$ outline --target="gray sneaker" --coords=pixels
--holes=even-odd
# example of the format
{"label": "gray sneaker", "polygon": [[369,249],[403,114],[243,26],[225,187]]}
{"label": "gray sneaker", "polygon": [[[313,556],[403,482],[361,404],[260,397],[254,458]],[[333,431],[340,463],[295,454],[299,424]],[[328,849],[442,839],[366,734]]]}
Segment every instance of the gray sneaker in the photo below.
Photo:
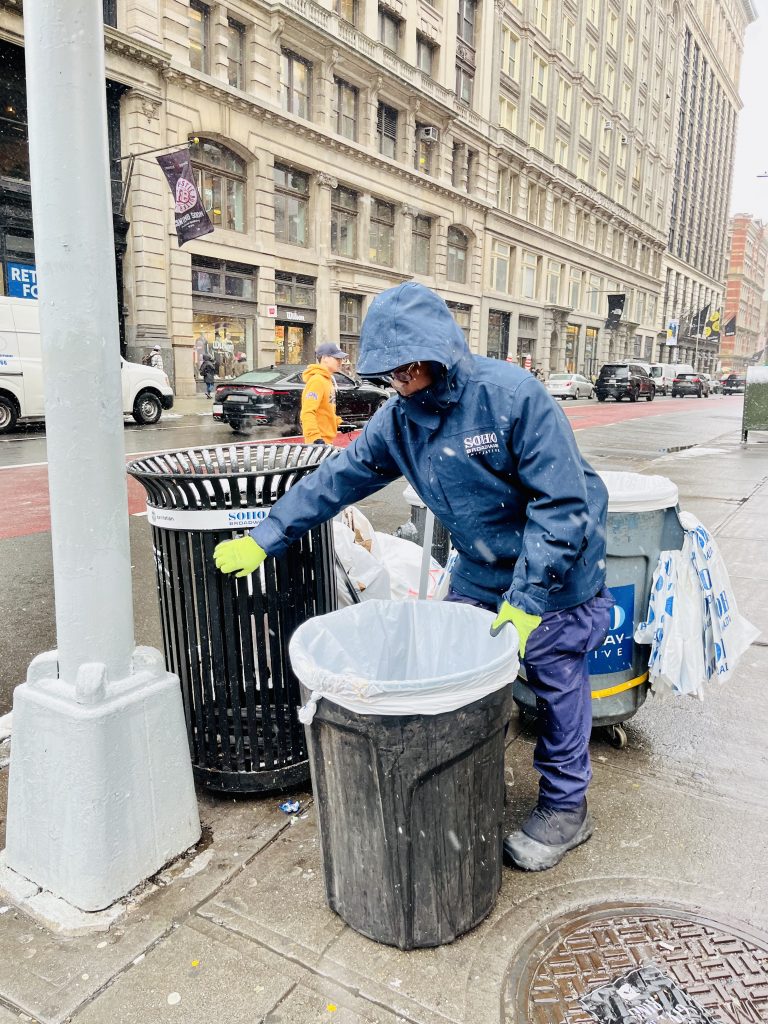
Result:
{"label": "gray sneaker", "polygon": [[555,866],[567,852],[588,840],[594,831],[586,800],[576,809],[559,809],[539,804],[535,807],[521,828],[507,837],[503,843],[504,852],[518,868],[529,871],[545,870]]}

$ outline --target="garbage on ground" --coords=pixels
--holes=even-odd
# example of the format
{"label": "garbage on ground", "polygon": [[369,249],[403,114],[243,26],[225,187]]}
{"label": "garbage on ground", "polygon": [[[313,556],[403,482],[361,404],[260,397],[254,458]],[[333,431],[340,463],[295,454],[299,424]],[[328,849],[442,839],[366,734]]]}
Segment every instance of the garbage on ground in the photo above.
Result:
{"label": "garbage on ground", "polygon": [[438,714],[463,707],[512,682],[519,670],[517,633],[511,626],[494,639],[488,632],[494,613],[462,603],[372,600],[306,621],[293,633],[288,650],[294,672],[312,696],[298,714],[304,725],[312,722],[318,701],[324,697],[354,713],[378,715]]}
{"label": "garbage on ground", "polygon": [[288,800],[279,804],[279,810],[286,814],[295,815],[300,811],[301,805],[299,800]]}
{"label": "garbage on ground", "polygon": [[[369,520],[354,506],[349,506],[333,521],[334,543],[337,556],[362,601],[374,599],[413,600],[418,599],[422,549],[416,543],[373,530]],[[443,571],[438,561],[431,559],[427,597],[434,597],[436,584]],[[354,604],[341,575],[337,570],[337,583],[339,606],[344,607]]]}
{"label": "garbage on ground", "polygon": [[722,683],[728,681],[740,658],[759,634],[758,630],[739,613],[724,563],[713,537],[693,514],[682,512],[678,515],[685,532],[682,551],[662,551],[653,579],[647,619],[638,626],[634,636],[637,642],[652,645],[649,660],[649,681],[656,695],[691,694],[703,699],[705,684],[715,679]]}

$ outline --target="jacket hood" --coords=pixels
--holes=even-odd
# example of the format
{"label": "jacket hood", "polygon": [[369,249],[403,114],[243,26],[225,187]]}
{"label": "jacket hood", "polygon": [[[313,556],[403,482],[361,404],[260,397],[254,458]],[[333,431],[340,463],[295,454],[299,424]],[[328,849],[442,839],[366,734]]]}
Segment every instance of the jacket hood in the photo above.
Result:
{"label": "jacket hood", "polygon": [[415,361],[434,362],[447,368],[449,380],[462,362],[471,357],[463,334],[442,298],[421,284],[408,282],[387,290],[377,296],[371,304],[362,326],[357,370],[359,374],[380,374]]}
{"label": "jacket hood", "polygon": [[316,376],[318,373],[329,379],[332,379],[332,374],[328,368],[319,363],[313,363],[306,367],[302,374],[302,378],[306,384],[312,376]]}

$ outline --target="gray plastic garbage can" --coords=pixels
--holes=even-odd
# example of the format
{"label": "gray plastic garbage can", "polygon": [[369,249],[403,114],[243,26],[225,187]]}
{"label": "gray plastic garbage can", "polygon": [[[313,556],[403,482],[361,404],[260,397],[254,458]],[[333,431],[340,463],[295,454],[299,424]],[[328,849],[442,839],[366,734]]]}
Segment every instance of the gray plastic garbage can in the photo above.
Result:
{"label": "gray plastic garbage can", "polygon": [[[402,494],[410,506],[410,521],[397,528],[394,535],[414,542],[423,547],[427,509],[414,488],[408,485]],[[432,556],[442,567],[446,565],[451,546],[451,539],[448,530],[439,520],[435,518],[434,522],[431,552]]]}
{"label": "gray plastic garbage can", "polygon": [[[593,728],[606,728],[608,740],[618,747],[626,745],[626,735],[620,724],[631,718],[645,701],[648,690],[648,662],[650,646],[633,641],[634,631],[647,614],[653,575],[661,550],[681,549],[685,535],[677,514],[678,491],[676,485],[665,477],[622,472],[602,472],[601,476],[609,491],[607,526],[607,585],[616,600],[610,631],[603,645],[590,655],[590,678],[592,689]],[[515,701],[532,717],[536,712],[535,696],[527,686],[522,668],[521,675],[514,683]]]}
{"label": "gray plastic garbage can", "polygon": [[[425,680],[437,690],[446,663],[456,657],[435,655],[434,636],[414,623],[404,637],[400,622],[380,622],[376,630],[367,617],[372,605],[389,606],[397,619],[404,605],[429,605],[433,602],[376,602],[345,609],[322,618],[339,623],[336,638],[321,635],[322,619],[314,619],[293,636],[290,655],[302,681],[302,695],[315,714],[307,729],[313,788],[317,804],[327,903],[354,929],[376,941],[406,949],[447,944],[479,923],[492,910],[501,881],[504,799],[504,738],[514,706],[511,683],[517,669],[516,637],[494,659],[494,685],[500,686],[461,707],[435,714],[368,714],[357,710],[365,700],[324,697],[310,702],[307,674],[297,656],[297,646],[318,665],[316,675],[328,687],[336,670],[360,693],[368,664],[380,663],[370,707],[381,712],[392,694],[397,702],[407,689],[408,670],[395,674],[393,663],[407,665],[414,655],[404,653],[419,644]],[[465,653],[449,706],[462,703],[462,696],[481,675],[489,646],[462,643]],[[438,604],[458,635],[465,620],[449,613],[467,606]],[[358,657],[361,647],[375,649],[378,643],[385,651],[401,652],[385,659],[375,650],[369,659]],[[493,616],[476,611],[485,638]],[[357,641],[347,640],[356,622],[368,625]],[[389,693],[378,691],[378,680],[384,680]],[[430,698],[415,696],[425,708]]]}
{"label": "gray plastic garbage can", "polygon": [[337,450],[327,446],[278,443],[191,449],[143,457],[132,462],[127,470],[147,491],[148,518],[152,528],[165,658],[169,669],[180,677],[193,771],[196,781],[213,791],[252,793],[282,788],[305,781],[309,775],[305,734],[296,714],[301,702],[298,682],[290,666],[287,649],[289,636],[307,618],[336,609],[333,535],[330,522],[310,531],[279,558],[268,558],[261,570],[243,579],[223,575],[214,567],[214,546],[243,533],[269,514],[269,509],[290,486]]}

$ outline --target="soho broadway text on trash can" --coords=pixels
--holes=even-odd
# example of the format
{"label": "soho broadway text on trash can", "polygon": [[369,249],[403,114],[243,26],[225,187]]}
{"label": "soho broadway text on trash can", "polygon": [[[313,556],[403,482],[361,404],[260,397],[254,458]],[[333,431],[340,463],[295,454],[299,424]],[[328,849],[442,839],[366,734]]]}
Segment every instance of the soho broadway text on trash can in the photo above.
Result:
{"label": "soho broadway text on trash can", "polygon": [[300,703],[299,685],[287,659],[287,641],[294,630],[309,617],[336,609],[333,538],[329,523],[313,529],[277,558],[268,558],[257,572],[241,580],[220,574],[212,559],[215,545],[255,526],[290,485],[336,452],[332,447],[292,444],[256,445],[193,449],[150,456],[131,462],[127,471],[145,487],[153,539],[165,656],[169,669],[180,677],[195,780],[212,789],[230,792],[258,792],[304,782],[309,776],[305,735],[295,713]]}

